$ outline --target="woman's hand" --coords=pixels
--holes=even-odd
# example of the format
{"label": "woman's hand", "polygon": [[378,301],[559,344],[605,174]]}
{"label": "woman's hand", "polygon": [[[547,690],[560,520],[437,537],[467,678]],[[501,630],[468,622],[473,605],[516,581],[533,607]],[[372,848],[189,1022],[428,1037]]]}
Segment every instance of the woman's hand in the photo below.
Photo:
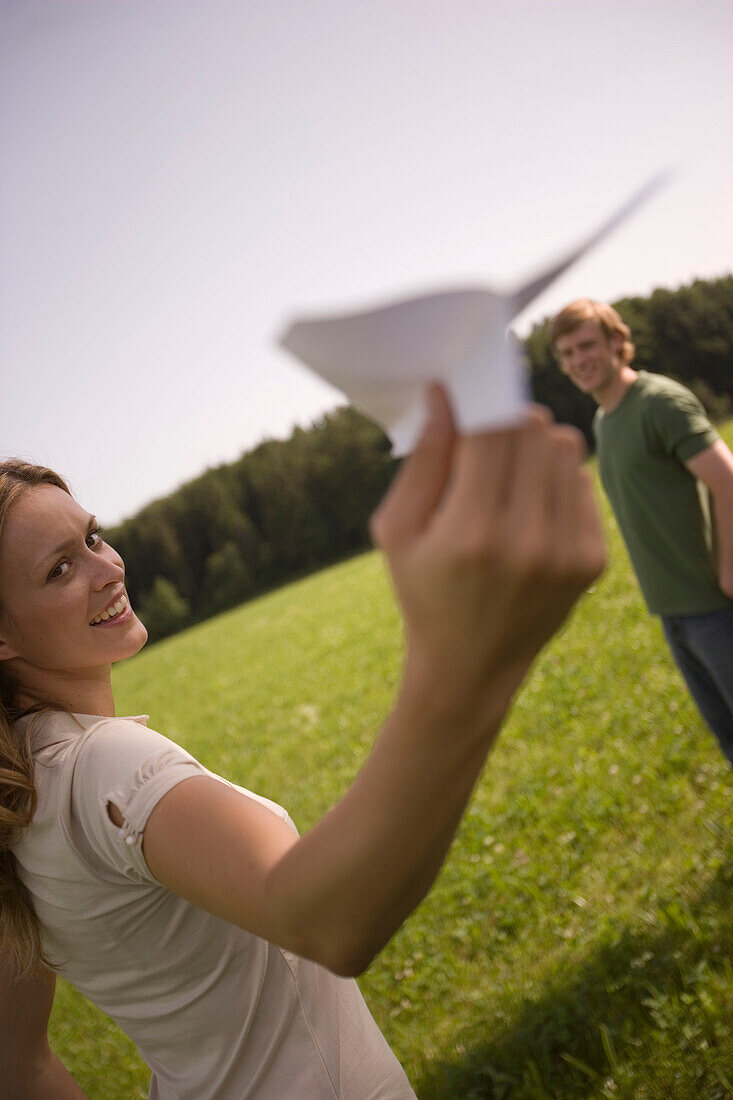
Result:
{"label": "woman's hand", "polygon": [[430,693],[466,694],[466,703],[488,691],[499,678],[517,684],[541,648],[562,623],[578,596],[605,567],[605,550],[601,525],[588,475],[581,467],[585,449],[583,438],[574,428],[556,426],[545,409],[533,408],[520,426],[457,438],[445,391],[435,384],[429,392],[431,417],[415,451],[407,460],[372,521],[372,536],[386,555],[405,620],[408,647],[405,682]]}

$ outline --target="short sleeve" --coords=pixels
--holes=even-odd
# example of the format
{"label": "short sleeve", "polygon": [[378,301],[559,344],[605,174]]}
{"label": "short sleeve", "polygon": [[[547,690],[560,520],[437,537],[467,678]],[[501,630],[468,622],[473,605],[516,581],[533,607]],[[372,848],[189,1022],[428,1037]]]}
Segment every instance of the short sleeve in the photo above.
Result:
{"label": "short sleeve", "polygon": [[655,394],[650,402],[654,425],[666,453],[685,463],[713,444],[719,437],[717,432],[710,422],[701,404],[693,393],[680,385],[674,392],[667,391]]}
{"label": "short sleeve", "polygon": [[[70,797],[71,841],[87,864],[102,877],[108,877],[110,872],[138,882],[156,883],[145,862],[142,850],[143,830],[152,811],[163,796],[181,781],[194,776],[211,774],[204,766],[174,742],[130,719],[109,719],[92,727],[81,739],[74,758]],[[108,809],[110,802],[119,808],[124,824],[120,828],[111,821]]]}

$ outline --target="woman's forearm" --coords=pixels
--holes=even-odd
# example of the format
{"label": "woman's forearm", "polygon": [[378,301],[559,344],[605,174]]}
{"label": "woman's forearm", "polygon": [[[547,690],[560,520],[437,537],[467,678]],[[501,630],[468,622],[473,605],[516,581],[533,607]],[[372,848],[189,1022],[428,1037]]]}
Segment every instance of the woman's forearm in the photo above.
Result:
{"label": "woman's forearm", "polygon": [[329,813],[273,866],[267,880],[268,909],[290,922],[282,931],[287,940],[302,930],[302,950],[340,972],[353,973],[363,969],[427,892],[444,859],[477,778],[511,700],[536,655],[565,618],[581,591],[603,568],[605,552],[591,485],[579,467],[580,441],[565,429],[553,429],[539,416],[514,432],[462,441],[447,492],[441,485],[440,438],[432,455],[430,436],[412,458],[377,515],[376,536],[386,553],[406,622],[407,650],[405,679],[396,704],[355,784]]}

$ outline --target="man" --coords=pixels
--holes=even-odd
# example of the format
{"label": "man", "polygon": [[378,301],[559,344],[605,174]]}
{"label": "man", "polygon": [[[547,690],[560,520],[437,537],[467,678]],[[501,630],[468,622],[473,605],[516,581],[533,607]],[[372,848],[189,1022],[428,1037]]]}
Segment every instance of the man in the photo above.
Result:
{"label": "man", "polygon": [[718,739],[727,758],[733,765],[733,455],[710,423],[699,402],[688,389],[664,376],[632,369],[634,349],[629,330],[613,306],[581,298],[564,308],[550,324],[550,342],[561,369],[582,392],[591,394],[598,406],[593,423],[601,478],[616,517],[649,610],[660,615],[667,641],[699,710]]}

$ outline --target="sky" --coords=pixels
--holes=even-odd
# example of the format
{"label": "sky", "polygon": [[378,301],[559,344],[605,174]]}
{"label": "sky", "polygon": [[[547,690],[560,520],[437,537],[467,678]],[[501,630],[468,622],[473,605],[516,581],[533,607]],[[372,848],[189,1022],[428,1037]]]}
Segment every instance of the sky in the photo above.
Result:
{"label": "sky", "polygon": [[344,399],[277,348],[277,337],[292,316],[359,308],[415,292],[469,285],[510,287],[580,240],[653,173],[671,168],[673,182],[532,304],[515,324],[520,333],[578,295],[610,300],[729,273],[733,265],[733,4],[726,0],[404,0],[0,0],[0,456],[17,455],[52,466],[67,477],[83,506],[111,525],[211,466],[233,460],[264,438],[286,437],[296,423],[306,427]]}

